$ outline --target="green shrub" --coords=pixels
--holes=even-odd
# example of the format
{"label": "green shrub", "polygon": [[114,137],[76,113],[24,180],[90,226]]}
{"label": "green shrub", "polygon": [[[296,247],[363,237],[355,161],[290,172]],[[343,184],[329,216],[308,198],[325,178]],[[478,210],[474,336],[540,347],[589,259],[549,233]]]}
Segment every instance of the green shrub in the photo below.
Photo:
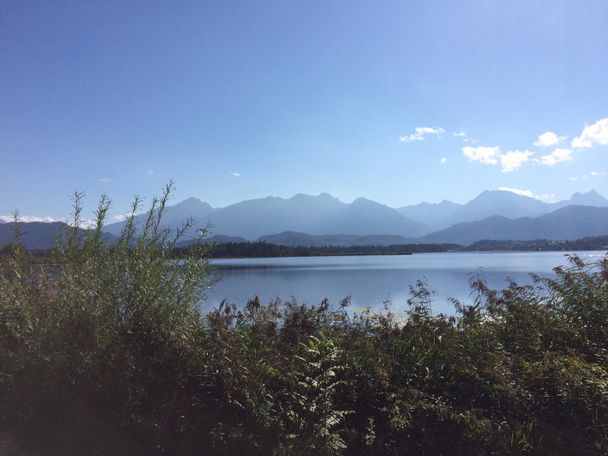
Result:
{"label": "green shrub", "polygon": [[143,227],[135,227],[135,213],[140,207],[139,199],[135,201],[118,243],[112,245],[104,239],[102,231],[110,203],[104,196],[97,209],[97,226],[81,235],[81,195],[75,195],[73,221],[58,242],[50,262],[43,266],[33,263],[27,252],[18,247],[4,257],[0,277],[0,321],[2,412],[4,419],[16,419],[35,428],[50,423],[49,438],[59,429],[90,427],[110,435],[99,435],[100,439],[111,439],[124,425],[144,438],[179,428],[181,418],[190,407],[173,387],[185,388],[185,374],[193,363],[201,331],[200,300],[209,283],[209,266],[205,256],[198,252],[181,262],[170,261],[170,255],[177,239],[189,228],[189,224],[178,228],[175,237],[160,225],[171,188],[167,186],[161,198],[153,200]]}

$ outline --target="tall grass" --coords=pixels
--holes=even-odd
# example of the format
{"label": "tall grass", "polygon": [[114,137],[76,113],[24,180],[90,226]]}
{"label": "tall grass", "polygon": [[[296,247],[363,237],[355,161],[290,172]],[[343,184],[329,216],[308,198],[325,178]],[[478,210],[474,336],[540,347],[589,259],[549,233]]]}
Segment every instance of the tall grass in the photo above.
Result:
{"label": "tall grass", "polygon": [[[572,256],[569,266],[557,268],[554,279],[537,278],[532,286],[512,284],[502,291],[490,290],[480,277],[470,283],[477,297],[471,304],[455,303],[457,316],[432,315],[432,296],[424,282],[413,287],[409,313],[395,316],[389,311],[355,313],[347,311],[347,302],[334,308],[326,301],[315,307],[293,302],[260,303],[256,298],[241,308],[227,302],[203,315],[198,306],[211,277],[205,251],[194,252],[183,262],[170,261],[175,236],[162,228],[162,217],[170,191],[170,186],[153,205],[141,230],[130,216],[117,246],[108,244],[101,233],[110,202],[103,197],[97,210],[97,227],[83,236],[77,231],[81,210],[81,197],[75,198],[75,220],[55,250],[52,266],[39,267],[18,244],[2,260],[0,276],[0,417],[3,426],[34,442],[45,454],[501,454],[604,454],[608,449],[608,257],[592,265]],[[132,215],[140,208],[136,200]],[[178,229],[178,237],[189,227]]]}

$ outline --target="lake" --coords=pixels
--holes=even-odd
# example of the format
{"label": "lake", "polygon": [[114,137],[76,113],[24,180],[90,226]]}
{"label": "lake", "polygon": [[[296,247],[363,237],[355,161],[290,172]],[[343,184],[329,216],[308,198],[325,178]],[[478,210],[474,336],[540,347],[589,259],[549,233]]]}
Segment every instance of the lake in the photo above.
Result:
{"label": "lake", "polygon": [[[257,295],[265,303],[277,297],[287,300],[293,297],[302,303],[317,304],[327,297],[333,305],[350,295],[352,308],[380,307],[387,298],[392,301],[392,307],[396,312],[407,309],[406,299],[409,295],[409,286],[424,278],[436,293],[433,300],[433,313],[453,314],[454,310],[449,298],[456,298],[464,302],[472,302],[472,297],[468,282],[474,272],[479,271],[485,278],[489,286],[499,288],[506,286],[508,276],[520,284],[531,283],[529,272],[544,276],[552,276],[554,267],[567,264],[566,252],[462,252],[385,256],[354,256],[224,259],[212,260],[219,280],[209,292],[203,309],[218,305],[224,299],[242,306],[249,299]],[[589,261],[600,260],[605,252],[601,251],[575,252],[584,259]]]}

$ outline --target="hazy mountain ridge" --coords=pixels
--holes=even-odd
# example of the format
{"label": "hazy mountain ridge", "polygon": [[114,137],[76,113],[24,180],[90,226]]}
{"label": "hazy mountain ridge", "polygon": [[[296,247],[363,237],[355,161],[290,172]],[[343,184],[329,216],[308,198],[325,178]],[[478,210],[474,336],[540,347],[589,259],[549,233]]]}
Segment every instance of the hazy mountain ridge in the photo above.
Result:
{"label": "hazy mountain ridge", "polygon": [[[191,217],[194,224],[198,227],[203,227],[207,222],[210,215],[215,209],[211,207],[208,203],[200,201],[199,199],[192,197],[171,206],[167,206],[163,219],[163,225],[173,229],[181,225]],[[124,227],[125,221],[109,224],[104,227],[104,231],[118,237]],[[144,224],[147,217],[147,212],[135,216],[135,224],[140,227]]]}
{"label": "hazy mountain ridge", "polygon": [[[387,245],[417,242],[428,243],[449,242],[467,244],[482,240],[530,240],[534,239],[565,240],[608,234],[608,200],[594,191],[574,194],[570,199],[554,203],[548,203],[506,191],[486,191],[464,205],[443,201],[437,204],[426,203],[394,209],[368,199],[360,198],[348,204],[326,193],[315,196],[298,194],[288,199],[273,197],[243,201],[223,208],[216,208],[195,198],[190,198],[166,209],[163,227],[174,229],[183,224],[188,218],[192,218],[195,228],[183,242],[188,243],[200,236],[195,229],[209,227],[209,241],[221,243],[261,240],[284,245]],[[28,248],[37,249],[52,248],[61,223],[34,222],[23,224],[29,234],[23,241]],[[12,223],[3,223],[0,232],[0,246],[13,240]],[[112,236],[118,236],[125,223],[121,222],[106,226],[105,231]],[[135,221],[141,228],[148,214],[139,214]]]}
{"label": "hazy mountain ridge", "polygon": [[484,191],[471,201],[457,209],[453,214],[442,221],[441,225],[446,227],[463,222],[470,222],[497,215],[503,217],[514,219],[524,217],[535,217],[551,211],[548,205],[542,201],[505,191]]}
{"label": "hazy mountain ridge", "polygon": [[[56,240],[61,238],[66,233],[67,225],[62,222],[30,222],[28,223],[20,223],[20,241],[26,248],[34,250],[48,250],[53,248],[56,244]],[[15,222],[9,222],[0,225],[0,248],[5,245],[15,241]],[[116,237],[108,233],[103,234],[105,239],[111,242],[115,241]],[[81,228],[79,230],[80,235],[84,234],[85,230]]]}
{"label": "hazy mountain ridge", "polygon": [[[287,199],[272,197],[244,201],[226,207],[214,209],[209,205],[192,198],[176,205],[167,208],[163,225],[172,229],[180,225],[189,217],[193,218],[195,229],[209,226],[211,233],[229,236],[237,236],[252,240],[268,234],[286,231],[296,231],[319,235],[338,234],[366,235],[370,233],[394,234],[411,237],[423,235],[429,232],[429,226],[407,219],[394,209],[368,199],[360,198],[350,204],[344,203],[328,194],[321,194],[317,196],[299,194]],[[117,236],[124,225],[124,221],[106,226],[107,231]],[[140,226],[145,220],[146,214],[136,215],[136,223]]]}
{"label": "hazy mountain ridge", "polygon": [[565,207],[569,205],[580,205],[585,206],[604,207],[608,207],[608,199],[607,199],[594,190],[589,191],[584,193],[578,192],[574,193],[569,200],[564,200],[559,202],[553,203],[548,203],[555,209]]}
{"label": "hazy mountain ridge", "polygon": [[397,209],[401,213],[416,221],[422,222],[432,227],[432,231],[444,229],[459,223],[479,221],[492,216],[500,216],[510,219],[515,219],[523,217],[537,217],[570,205],[578,205],[604,207],[608,207],[608,200],[594,190],[584,193],[574,193],[570,199],[552,203],[546,203],[537,199],[507,191],[495,190],[493,191],[485,191],[470,201],[462,205],[445,200],[436,204],[422,203]]}
{"label": "hazy mountain ridge", "polygon": [[407,243],[407,238],[397,235],[367,235],[363,236],[339,234],[333,235],[314,235],[290,231],[260,237],[256,240],[274,244],[288,246],[307,246],[311,247],[330,246],[365,246],[369,245],[384,246],[395,245]]}
{"label": "hazy mountain ridge", "polygon": [[440,226],[443,221],[454,214],[463,205],[444,200],[439,203],[431,203],[423,202],[416,205],[411,205],[399,208],[397,208],[397,211],[406,217],[426,224],[433,228]]}
{"label": "hazy mountain ridge", "polygon": [[[164,218],[164,226],[174,229],[192,216],[195,228],[209,227],[211,233],[241,237],[251,240],[273,233],[292,231],[318,235],[337,234],[367,235],[371,233],[398,235],[406,237],[417,237],[464,222],[478,221],[495,215],[513,219],[524,217],[536,217],[570,205],[608,206],[608,201],[596,192],[576,193],[570,199],[554,203],[548,203],[509,191],[485,191],[465,204],[458,204],[446,200],[435,204],[425,202],[395,209],[365,198],[358,198],[349,205],[326,193],[314,196],[299,193],[290,198],[270,197],[243,201],[221,208],[215,208],[195,198],[190,198],[167,208]],[[106,231],[119,236],[124,221],[106,226]],[[136,216],[136,221],[140,226],[145,220],[146,214]]]}
{"label": "hazy mountain ridge", "polygon": [[[484,192],[465,204],[458,204],[445,200],[440,203],[432,204],[426,202],[394,209],[362,197],[348,204],[326,193],[315,196],[298,194],[288,199],[273,197],[243,201],[223,208],[214,209],[209,205],[193,198],[167,209],[166,226],[175,227],[184,221],[188,214],[187,209],[197,209],[196,214],[191,214],[200,228],[209,223],[211,234],[255,240],[259,239],[294,245],[294,235],[284,233],[300,233],[296,238],[308,245],[316,245],[320,242],[330,241],[340,245],[351,242],[360,243],[357,237],[374,235],[395,236],[397,242],[426,241],[433,238],[442,243],[444,239],[454,242],[455,238],[472,242],[485,239],[506,240],[504,230],[507,225],[517,234],[514,240],[542,238],[553,239],[555,235],[537,228],[534,223],[523,226],[521,221],[514,225],[510,222],[524,217],[533,218],[540,217],[575,204],[587,207],[608,207],[608,200],[594,190],[584,193],[574,193],[570,199],[554,203],[548,203],[512,192],[496,190]],[[562,214],[558,223],[572,225],[572,236],[562,239],[572,239],[588,235],[603,234],[579,226],[580,220],[567,220],[568,216]],[[110,225],[110,230],[120,230],[121,224]],[[462,223],[483,222],[483,223],[458,227]],[[469,230],[469,233],[457,234],[459,229]],[[305,236],[328,236],[320,239]],[[382,244],[384,239],[375,239]]]}
{"label": "hazy mountain ridge", "polygon": [[434,243],[450,242],[468,245],[474,242],[482,240],[531,240],[536,239],[559,240],[572,240],[592,236],[598,236],[608,234],[608,207],[574,206],[570,205],[556,210],[550,213],[535,218],[527,217],[512,219],[500,216],[492,216],[480,221],[459,223],[450,227],[425,236],[416,240],[417,242]]}

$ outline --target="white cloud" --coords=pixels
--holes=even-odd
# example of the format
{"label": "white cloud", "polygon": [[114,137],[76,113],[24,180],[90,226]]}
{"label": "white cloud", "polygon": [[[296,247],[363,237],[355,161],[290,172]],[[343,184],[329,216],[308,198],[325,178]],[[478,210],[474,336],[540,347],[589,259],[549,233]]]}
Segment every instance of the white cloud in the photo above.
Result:
{"label": "white cloud", "polygon": [[236,177],[240,177],[242,175],[238,172],[230,172],[229,174],[232,176]]}
{"label": "white cloud", "polygon": [[541,156],[538,162],[542,165],[547,166],[553,166],[558,163],[572,160],[572,150],[568,149],[559,148],[554,150],[551,154]]}
{"label": "white cloud", "polygon": [[155,171],[151,169],[147,169],[149,170],[146,170],[146,173],[149,175],[154,175],[155,173]]}
{"label": "white cloud", "polygon": [[106,184],[107,183],[111,183],[112,181],[112,179],[108,177],[103,177],[101,178],[97,178],[98,182]]}
{"label": "white cloud", "polygon": [[535,194],[529,190],[520,189],[503,186],[497,190],[509,192],[519,195],[540,200],[547,202],[552,202],[555,198],[556,195],[552,193]]}
{"label": "white cloud", "polygon": [[452,133],[453,137],[459,138],[464,142],[470,144],[477,144],[478,141],[476,139],[469,137],[465,131],[458,131]]}
{"label": "white cloud", "polygon": [[544,194],[536,195],[537,198],[542,200],[546,202],[555,202],[556,198],[556,195],[553,193],[542,193]]}
{"label": "white cloud", "polygon": [[[47,216],[23,215],[19,214],[18,220],[23,223],[38,222],[42,222],[49,223],[61,221],[52,217]],[[7,222],[13,222],[14,220],[13,215],[0,215],[0,220]]]}
{"label": "white cloud", "polygon": [[120,222],[125,220],[132,215],[137,215],[137,213],[134,213],[130,211],[122,214],[118,214],[113,216],[113,219]]}
{"label": "white cloud", "polygon": [[448,158],[446,157],[442,157],[439,162],[441,164],[445,164],[448,160]]}
{"label": "white cloud", "polygon": [[483,164],[494,165],[500,164],[502,172],[510,172],[519,169],[525,162],[529,161],[533,153],[527,150],[521,151],[509,151],[504,154],[500,153],[500,147],[496,146],[492,147],[480,146],[476,147],[466,146],[462,148],[463,154],[467,157],[470,162],[479,162]]}
{"label": "white cloud", "polygon": [[606,176],[606,172],[600,171],[592,171],[587,174],[581,176],[577,176],[569,177],[568,180],[575,182],[575,181],[582,180],[589,180],[590,178],[597,177],[601,177]]}
{"label": "white cloud", "polygon": [[459,131],[455,131],[451,133],[454,138],[458,138],[462,140],[462,142],[469,144],[477,144],[478,141],[474,138],[471,138],[465,131],[461,130]]}
{"label": "white cloud", "polygon": [[500,161],[502,172],[510,172],[518,169],[526,162],[530,160],[530,157],[534,154],[531,152],[526,150],[522,151],[516,150],[514,151],[508,151],[507,153],[500,156]]}
{"label": "white cloud", "polygon": [[498,160],[500,156],[500,149],[498,146],[492,147],[479,146],[479,147],[466,146],[462,148],[463,154],[467,157],[470,162],[479,162],[483,164],[489,164],[494,165],[498,164]]}
{"label": "white cloud", "polygon": [[553,146],[558,144],[566,138],[566,136],[558,136],[555,132],[548,131],[538,136],[538,139],[534,143],[535,146],[542,147],[548,147]]}
{"label": "white cloud", "polygon": [[503,191],[510,192],[515,194],[532,198],[534,197],[533,192],[529,190],[527,190],[512,188],[503,186],[498,189],[499,191]]}
{"label": "white cloud", "polygon": [[[18,219],[19,222],[24,223],[40,222],[47,223],[62,222],[70,225],[73,223],[67,219],[58,219],[53,217],[47,216],[25,215],[19,214]],[[96,220],[92,219],[82,219],[80,225],[80,227],[84,229],[90,229],[96,227]],[[14,220],[13,215],[0,215],[0,220],[7,222],[13,222]]]}
{"label": "white cloud", "polygon": [[400,137],[400,142],[407,142],[420,141],[424,140],[426,136],[431,135],[435,135],[443,133],[445,130],[441,127],[415,127],[415,133]]}
{"label": "white cloud", "polygon": [[608,117],[587,126],[585,126],[580,135],[572,140],[571,146],[576,149],[583,148],[589,148],[595,145],[608,145]]}
{"label": "white cloud", "polygon": [[[472,145],[477,143],[467,136],[466,132],[462,130],[452,132],[453,137],[462,139],[466,143],[472,144],[461,148],[469,162],[477,162],[488,165],[500,165],[502,172],[511,172],[520,168],[527,162],[532,161],[542,166],[553,166],[557,164],[573,160],[573,155],[577,153],[576,149],[590,148],[597,145],[608,146],[608,116],[590,125],[586,125],[579,136],[575,137],[571,142],[571,147],[555,147],[551,153],[546,153],[534,159],[534,152],[527,150],[512,150],[502,153],[499,146],[489,147]],[[559,145],[569,137],[561,136],[552,131],[546,131],[540,134],[534,144],[535,146],[546,148]],[[580,177],[576,177],[576,180],[593,177],[593,173]],[[415,140],[416,134],[401,139],[403,140]]]}
{"label": "white cloud", "polygon": [[92,219],[83,219],[80,224],[80,228],[87,229],[92,229],[96,227],[96,220]]}

